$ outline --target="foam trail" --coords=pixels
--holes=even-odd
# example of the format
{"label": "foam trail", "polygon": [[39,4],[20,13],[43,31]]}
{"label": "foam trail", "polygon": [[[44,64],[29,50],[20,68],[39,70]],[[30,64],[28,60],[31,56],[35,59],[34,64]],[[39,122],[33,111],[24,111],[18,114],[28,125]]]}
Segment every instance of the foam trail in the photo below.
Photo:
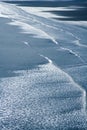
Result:
{"label": "foam trail", "polygon": [[[70,35],[74,38],[73,43],[78,46],[82,47],[87,48],[87,45],[82,44],[80,43],[81,39],[77,36],[75,35],[77,34],[73,34],[73,31],[72,33],[70,29],[67,28],[66,27],[64,31],[64,29],[61,29],[62,32],[65,32]],[[68,32],[67,29],[69,30]],[[78,22],[78,24],[79,24],[79,23]]]}
{"label": "foam trail", "polygon": [[[14,21],[15,22],[9,23],[10,25],[15,25],[21,27],[21,28],[23,30],[24,33],[29,33],[29,34],[33,34],[34,36],[32,36],[38,38],[50,39],[53,43],[58,44],[58,42],[51,36],[49,34],[42,30],[42,29],[39,29],[31,25],[26,23],[26,22],[21,22],[21,21]],[[34,34],[35,34],[35,35]]]}
{"label": "foam trail", "polygon": [[79,46],[82,47],[86,47],[87,49],[87,45],[81,44],[79,40],[75,40],[74,43]]}
{"label": "foam trail", "polygon": [[67,48],[61,47],[62,50],[69,51],[69,53],[74,55],[78,58],[84,63],[86,62],[81,58],[81,56],[77,54],[77,53],[72,50]]}
{"label": "foam trail", "polygon": [[23,43],[28,46],[29,46],[29,43],[25,41]]}
{"label": "foam trail", "polygon": [[40,54],[41,57],[45,58],[48,62],[48,63],[52,64],[52,60],[47,57],[45,57],[45,56]]}
{"label": "foam trail", "polygon": [[76,39],[72,42],[76,45],[82,47],[87,48],[87,45],[81,44],[80,41],[81,39],[76,36],[72,33],[67,31],[71,36],[75,38]]}

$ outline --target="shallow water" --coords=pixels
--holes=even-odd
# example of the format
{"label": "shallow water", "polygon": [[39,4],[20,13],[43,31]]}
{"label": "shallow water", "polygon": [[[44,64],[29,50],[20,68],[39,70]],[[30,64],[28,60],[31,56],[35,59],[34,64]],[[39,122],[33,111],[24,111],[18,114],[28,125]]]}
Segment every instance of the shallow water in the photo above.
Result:
{"label": "shallow water", "polygon": [[[49,14],[51,9],[55,11],[54,5],[56,5],[55,1],[53,5],[48,5],[50,6],[49,11],[46,11],[48,8],[42,7],[43,6],[47,6],[47,2],[40,2],[39,5],[35,5],[39,3],[37,2],[23,2],[18,6],[12,5],[4,3],[0,3],[0,33],[0,51],[0,109],[0,129],[3,130],[34,130],[38,129],[43,130],[87,130],[86,101],[87,103],[86,96],[87,86],[86,88],[87,80],[87,44],[87,23],[82,21],[74,22],[76,21],[68,22],[70,21],[63,22],[65,21],[54,20],[57,15]],[[66,4],[70,5],[71,1]],[[61,1],[60,5],[64,3]],[[68,9],[67,7],[61,9]],[[20,4],[17,1],[16,4]],[[32,7],[29,6],[32,3]],[[26,3],[28,7],[25,6]],[[42,13],[45,12],[45,15]],[[75,1],[74,4],[75,7]]]}

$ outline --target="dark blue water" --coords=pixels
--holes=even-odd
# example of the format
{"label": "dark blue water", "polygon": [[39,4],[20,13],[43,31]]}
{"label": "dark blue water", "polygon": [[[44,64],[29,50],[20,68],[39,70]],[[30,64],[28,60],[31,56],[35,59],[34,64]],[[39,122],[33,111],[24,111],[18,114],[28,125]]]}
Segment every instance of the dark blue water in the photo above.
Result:
{"label": "dark blue water", "polygon": [[10,2],[6,1],[7,3],[16,4],[20,6],[29,6],[33,7],[31,6],[36,7],[69,7],[74,6],[79,7],[79,6],[82,8],[77,8],[77,10],[73,10],[69,11],[71,10],[67,11],[52,11],[50,10],[51,12],[57,15],[67,16],[69,18],[57,18],[60,20],[69,20],[73,21],[71,20],[77,21],[81,20],[83,21],[87,21],[87,0],[75,0],[71,1],[8,1]]}

